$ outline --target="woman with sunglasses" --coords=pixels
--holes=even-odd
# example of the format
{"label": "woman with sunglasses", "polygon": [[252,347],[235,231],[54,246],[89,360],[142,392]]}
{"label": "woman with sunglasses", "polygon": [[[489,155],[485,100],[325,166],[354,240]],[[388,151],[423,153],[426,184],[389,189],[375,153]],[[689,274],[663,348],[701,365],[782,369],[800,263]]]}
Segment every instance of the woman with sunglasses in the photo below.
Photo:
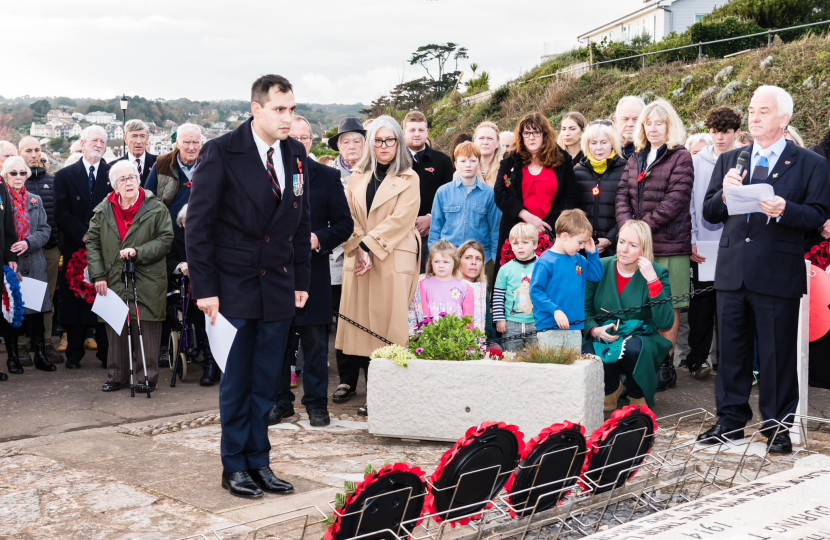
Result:
{"label": "woman with sunglasses", "polygon": [[514,148],[501,162],[495,185],[495,201],[502,213],[499,235],[498,247],[501,253],[512,227],[519,222],[525,222],[536,228],[540,234],[547,233],[552,237],[554,224],[562,211],[576,207],[575,180],[571,156],[557,145],[557,134],[543,114],[533,112],[523,117],[516,127]]}
{"label": "woman with sunglasses", "polygon": [[584,157],[574,168],[578,197],[578,207],[585,211],[593,226],[594,240],[601,258],[615,255],[616,236],[618,231],[615,214],[615,202],[617,189],[627,162],[621,155],[621,135],[609,120],[589,122],[582,136],[581,147]]}
{"label": "woman with sunglasses", "polygon": [[[16,156],[7,159],[3,166],[2,175],[8,186],[9,206],[4,205],[4,213],[13,213],[13,222],[11,228],[4,227],[6,235],[12,232],[14,241],[10,246],[11,252],[17,256],[18,263],[17,272],[24,280],[29,279],[47,282],[47,264],[41,248],[50,240],[51,227],[48,225],[46,212],[41,199],[38,195],[26,191],[25,186],[26,179],[31,175],[31,171],[22,158]],[[49,292],[44,290],[44,297],[40,305],[25,308],[23,324],[20,328],[13,327],[2,317],[2,332],[8,354],[7,366],[12,374],[20,374],[24,372],[18,357],[18,338],[23,327],[32,344],[35,369],[51,372],[56,371],[56,366],[48,361],[45,351],[45,340],[44,313],[52,310]]]}
{"label": "woman with sunglasses", "polygon": [[[404,346],[408,339],[408,309],[417,285],[421,236],[415,227],[421,200],[419,177],[412,168],[412,157],[405,143],[402,129],[393,117],[382,116],[375,119],[369,128],[366,137],[368,148],[353,169],[354,174],[347,179],[346,196],[354,223],[354,231],[342,246],[345,255],[340,313],[394,343]],[[344,401],[356,393],[360,370],[368,371],[369,355],[384,343],[351,324],[341,323],[337,328],[335,345],[340,381],[336,394],[338,400]],[[364,406],[358,409],[358,414],[368,415]]]}

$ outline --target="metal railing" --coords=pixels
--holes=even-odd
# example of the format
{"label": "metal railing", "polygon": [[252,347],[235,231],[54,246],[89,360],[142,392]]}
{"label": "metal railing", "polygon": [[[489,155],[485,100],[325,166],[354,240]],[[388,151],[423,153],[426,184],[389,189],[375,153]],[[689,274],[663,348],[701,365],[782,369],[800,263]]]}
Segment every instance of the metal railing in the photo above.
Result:
{"label": "metal railing", "polygon": [[767,35],[767,47],[772,45],[774,36],[780,33],[788,31],[830,24],[830,20],[817,22],[777,29],[769,29],[762,32],[692,44],[656,51],[647,52],[634,55],[591,63],[574,68],[563,70],[522,81],[516,81],[516,84],[525,84],[534,81],[553,77],[557,77],[578,71],[592,70],[594,67],[641,58],[642,60],[642,68],[646,68],[646,57],[664,54],[694,48],[698,48],[698,60],[704,56],[704,48],[710,45],[735,41]]}

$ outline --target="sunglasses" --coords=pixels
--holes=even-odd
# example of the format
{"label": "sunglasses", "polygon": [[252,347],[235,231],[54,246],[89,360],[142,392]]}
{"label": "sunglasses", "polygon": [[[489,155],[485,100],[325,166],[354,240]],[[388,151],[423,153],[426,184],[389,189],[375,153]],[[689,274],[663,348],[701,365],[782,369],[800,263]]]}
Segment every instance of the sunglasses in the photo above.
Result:
{"label": "sunglasses", "polygon": [[18,177],[18,176],[22,177],[26,177],[28,176],[26,172],[20,171],[22,172],[14,171],[10,171],[7,176],[14,177]]}

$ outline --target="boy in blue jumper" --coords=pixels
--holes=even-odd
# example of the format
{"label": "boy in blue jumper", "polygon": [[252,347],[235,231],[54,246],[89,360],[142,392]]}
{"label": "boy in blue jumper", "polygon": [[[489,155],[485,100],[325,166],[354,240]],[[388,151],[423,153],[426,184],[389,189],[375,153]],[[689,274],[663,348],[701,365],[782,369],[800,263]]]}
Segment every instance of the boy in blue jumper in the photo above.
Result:
{"label": "boy in blue jumper", "polygon": [[[592,226],[583,210],[574,209],[562,212],[555,224],[556,239],[554,245],[539,258],[532,276],[530,295],[534,307],[535,327],[548,330],[537,333],[537,339],[541,347],[566,347],[581,350],[583,322],[572,325],[568,322],[584,319],[586,281],[598,282],[602,279],[603,269],[592,238]],[[584,248],[587,254],[587,259],[578,252]]]}

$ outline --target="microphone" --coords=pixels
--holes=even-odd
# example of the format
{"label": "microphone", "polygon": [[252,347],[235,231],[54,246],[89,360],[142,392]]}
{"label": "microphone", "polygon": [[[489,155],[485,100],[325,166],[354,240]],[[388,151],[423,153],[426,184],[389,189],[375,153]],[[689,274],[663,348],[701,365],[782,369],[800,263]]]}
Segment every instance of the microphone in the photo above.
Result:
{"label": "microphone", "polygon": [[749,151],[744,150],[740,154],[737,161],[736,168],[740,176],[743,172],[749,169],[749,163],[750,155]]}

